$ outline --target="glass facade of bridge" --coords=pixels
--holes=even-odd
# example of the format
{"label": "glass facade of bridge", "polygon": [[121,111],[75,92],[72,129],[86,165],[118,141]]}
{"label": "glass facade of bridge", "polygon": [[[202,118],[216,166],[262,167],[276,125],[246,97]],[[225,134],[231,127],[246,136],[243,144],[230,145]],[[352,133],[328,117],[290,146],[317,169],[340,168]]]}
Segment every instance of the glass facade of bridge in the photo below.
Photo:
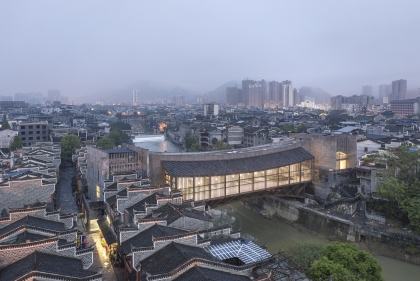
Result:
{"label": "glass facade of bridge", "polygon": [[184,200],[191,200],[198,201],[224,197],[239,194],[294,184],[311,181],[313,177],[313,159],[312,159],[288,165],[265,170],[257,170],[253,172],[209,176],[191,176],[173,177],[167,173],[167,183],[171,185],[171,188],[182,191]]}

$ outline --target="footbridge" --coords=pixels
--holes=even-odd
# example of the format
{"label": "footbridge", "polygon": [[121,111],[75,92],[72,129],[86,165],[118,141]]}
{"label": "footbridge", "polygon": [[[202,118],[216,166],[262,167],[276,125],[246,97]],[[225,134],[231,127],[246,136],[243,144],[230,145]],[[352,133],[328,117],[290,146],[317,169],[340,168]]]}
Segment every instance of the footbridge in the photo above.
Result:
{"label": "footbridge", "polygon": [[164,179],[163,184],[168,184],[172,190],[181,190],[184,200],[192,200],[196,202],[204,202],[211,207],[249,198],[271,195],[276,195],[286,197],[304,198],[305,188],[313,180],[314,162],[314,157],[310,152],[310,143],[306,140],[289,140],[280,143],[227,151],[222,151],[198,153],[149,153],[152,181],[154,177]]}

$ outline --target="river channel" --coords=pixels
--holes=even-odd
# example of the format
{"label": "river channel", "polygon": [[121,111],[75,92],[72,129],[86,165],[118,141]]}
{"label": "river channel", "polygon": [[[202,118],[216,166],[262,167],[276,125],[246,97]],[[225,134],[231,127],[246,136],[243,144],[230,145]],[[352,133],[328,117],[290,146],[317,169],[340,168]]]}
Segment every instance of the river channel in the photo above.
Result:
{"label": "river channel", "polygon": [[[246,208],[241,203],[235,203],[220,207],[211,211],[212,216],[215,218],[215,223],[220,225],[225,224],[231,224],[234,230],[241,229],[242,236],[252,239],[256,239],[255,242],[260,245],[267,244],[267,248],[269,252],[274,254],[280,249],[284,249],[297,243],[308,242],[327,244],[329,240],[310,234],[301,232],[292,226],[281,220],[275,219],[269,220],[254,212]],[[374,256],[379,262],[383,270],[383,276],[386,281],[420,281],[420,266],[415,265],[390,258],[382,256]],[[180,148],[165,140],[163,135],[139,135],[133,140],[136,146],[146,148],[151,151],[162,152],[179,152]]]}

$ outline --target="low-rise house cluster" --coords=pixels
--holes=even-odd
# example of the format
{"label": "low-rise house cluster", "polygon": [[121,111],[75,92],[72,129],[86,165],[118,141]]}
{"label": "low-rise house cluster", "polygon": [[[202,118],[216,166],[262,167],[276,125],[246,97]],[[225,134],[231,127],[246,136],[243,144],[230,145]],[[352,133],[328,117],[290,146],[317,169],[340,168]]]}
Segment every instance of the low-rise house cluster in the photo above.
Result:
{"label": "low-rise house cluster", "polygon": [[[30,280],[34,279],[51,280],[68,280],[74,278],[80,278],[80,280],[102,280],[102,272],[89,270],[93,262],[93,245],[81,245],[77,221],[77,214],[65,214],[55,208],[56,185],[59,178],[59,167],[61,163],[60,152],[60,146],[55,145],[51,142],[38,142],[30,146],[2,156],[2,170],[0,186],[0,257],[0,280]],[[51,266],[55,263],[61,266]]]}

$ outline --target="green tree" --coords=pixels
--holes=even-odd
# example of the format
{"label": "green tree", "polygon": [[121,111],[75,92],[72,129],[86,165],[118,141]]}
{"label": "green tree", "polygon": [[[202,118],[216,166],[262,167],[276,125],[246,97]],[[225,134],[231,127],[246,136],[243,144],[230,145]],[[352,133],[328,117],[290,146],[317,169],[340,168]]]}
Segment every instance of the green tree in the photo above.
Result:
{"label": "green tree", "polygon": [[357,245],[353,244],[338,242],[330,242],[323,250],[323,255],[322,259],[315,261],[311,267],[309,277],[315,280],[328,280],[329,276],[334,276],[334,280],[353,280],[376,281],[384,280],[381,275],[382,269],[376,259],[369,253],[358,249]]}
{"label": "green tree", "polygon": [[18,135],[15,135],[13,139],[10,143],[9,149],[12,151],[14,151],[23,147],[23,143],[21,139]]}
{"label": "green tree", "polygon": [[192,152],[200,152],[202,149],[198,142],[196,143],[195,143],[190,147],[189,151]]}
{"label": "green tree", "polygon": [[291,131],[289,132],[293,132],[294,130],[294,125],[292,124],[284,124],[283,126],[282,124],[280,128],[284,131],[287,132]]}
{"label": "green tree", "polygon": [[219,140],[215,140],[217,141],[213,144],[213,150],[227,150],[233,148],[230,145],[226,144],[223,142]]}
{"label": "green tree", "polygon": [[108,134],[108,138],[112,139],[115,145],[121,145],[124,141],[123,137],[122,136],[122,131],[118,129],[112,131]]}
{"label": "green tree", "polygon": [[11,128],[8,122],[6,121],[2,123],[1,126],[0,130],[2,130],[11,129]]}
{"label": "green tree", "polygon": [[198,136],[197,136],[190,132],[188,132],[185,137],[184,140],[186,149],[189,151],[193,144],[198,144]]}
{"label": "green tree", "polygon": [[319,259],[323,256],[322,251],[324,247],[322,244],[312,243],[299,243],[289,247],[283,253],[293,262],[299,266],[300,270],[306,274],[310,273],[308,271],[311,267],[314,261]]}
{"label": "green tree", "polygon": [[115,129],[126,130],[131,130],[131,125],[125,122],[119,120],[117,121],[112,123],[111,121],[111,124],[110,122],[111,130]]}
{"label": "green tree", "polygon": [[101,139],[97,141],[96,145],[101,148],[104,149],[112,149],[115,145],[114,140],[110,138],[101,138]]}
{"label": "green tree", "polygon": [[307,125],[301,124],[303,125],[299,125],[296,130],[298,133],[302,133],[307,131],[308,127]]}
{"label": "green tree", "polygon": [[342,264],[334,262],[325,257],[320,258],[322,259],[317,260],[313,263],[310,271],[308,275],[313,281],[327,281],[331,280],[338,281],[353,281],[358,280],[352,274],[348,272]]}
{"label": "green tree", "polygon": [[375,209],[381,211],[387,216],[399,219],[402,223],[409,223],[411,227],[415,232],[420,233],[420,213],[419,209],[420,205],[419,151],[415,150],[411,150],[409,146],[403,146],[390,150],[386,158],[387,169],[381,170],[384,180],[379,182],[377,186],[377,192],[382,198],[387,199],[375,204],[371,204]]}
{"label": "green tree", "polygon": [[61,141],[61,156],[64,157],[69,157],[73,154],[74,154],[76,149],[79,148],[80,148],[80,141],[78,137],[74,135],[66,135]]}

